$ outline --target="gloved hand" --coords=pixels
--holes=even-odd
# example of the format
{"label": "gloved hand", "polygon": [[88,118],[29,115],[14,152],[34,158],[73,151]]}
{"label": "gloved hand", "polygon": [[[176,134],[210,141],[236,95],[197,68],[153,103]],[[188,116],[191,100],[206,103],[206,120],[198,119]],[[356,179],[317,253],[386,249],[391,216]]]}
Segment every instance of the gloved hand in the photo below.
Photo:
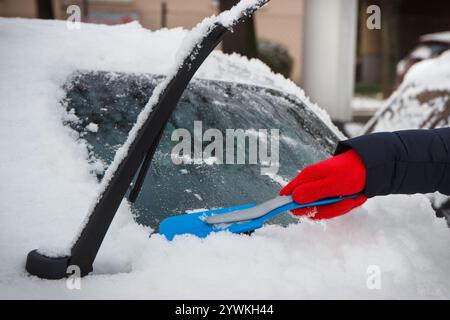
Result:
{"label": "gloved hand", "polygon": [[[303,169],[298,176],[294,179],[280,191],[280,195],[292,195],[294,201],[300,203],[307,203],[330,197],[345,196],[355,194],[360,192],[365,188],[366,178],[366,169],[362,160],[354,150],[350,150],[328,159],[309,166]],[[291,211],[296,216],[307,216],[314,220],[330,219],[342,215],[363,204],[367,199],[365,195],[360,195],[353,199],[346,199],[334,204],[298,209]]]}

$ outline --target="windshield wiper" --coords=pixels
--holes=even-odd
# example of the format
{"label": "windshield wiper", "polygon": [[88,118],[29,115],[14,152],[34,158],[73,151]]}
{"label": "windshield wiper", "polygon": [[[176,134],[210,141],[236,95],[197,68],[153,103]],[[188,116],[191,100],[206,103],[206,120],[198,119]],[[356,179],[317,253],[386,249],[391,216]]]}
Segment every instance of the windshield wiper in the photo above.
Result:
{"label": "windshield wiper", "polygon": [[162,135],[164,128],[159,132],[158,136],[155,140],[150,148],[147,152],[142,163],[140,168],[134,185],[128,196],[128,200],[132,203],[136,201],[146,177],[149,168],[153,157]]}

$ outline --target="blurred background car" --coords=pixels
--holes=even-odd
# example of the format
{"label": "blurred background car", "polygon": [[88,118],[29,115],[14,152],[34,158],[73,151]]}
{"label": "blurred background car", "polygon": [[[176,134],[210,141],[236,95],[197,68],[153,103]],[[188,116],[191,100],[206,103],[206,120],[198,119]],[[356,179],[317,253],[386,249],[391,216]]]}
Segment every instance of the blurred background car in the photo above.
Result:
{"label": "blurred background car", "polygon": [[447,32],[442,32],[424,35],[419,38],[419,42],[415,48],[404,58],[398,62],[396,70],[396,81],[395,86],[398,87],[403,81],[404,77],[409,69],[416,63],[424,60],[433,58],[437,57],[450,48],[450,31],[445,31]]}
{"label": "blurred background car", "polygon": [[[370,120],[366,123],[358,134],[367,134],[375,132],[411,129],[428,129],[448,127],[450,123],[450,51],[446,51],[439,56],[422,61],[413,65],[406,74],[404,80],[399,87]],[[430,195],[430,198],[438,216],[447,218],[447,222],[450,227],[450,198],[438,193]]]}

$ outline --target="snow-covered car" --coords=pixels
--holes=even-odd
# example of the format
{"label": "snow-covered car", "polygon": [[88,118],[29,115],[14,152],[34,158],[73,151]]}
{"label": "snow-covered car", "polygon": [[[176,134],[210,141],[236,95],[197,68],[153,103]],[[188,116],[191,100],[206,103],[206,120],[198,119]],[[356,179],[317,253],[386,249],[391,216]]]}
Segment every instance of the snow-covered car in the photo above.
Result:
{"label": "snow-covered car", "polygon": [[[66,280],[47,281],[31,276],[24,271],[25,255],[37,246],[39,253],[55,260],[65,257],[79,236],[79,226],[86,226],[86,216],[102,189],[98,180],[153,87],[171,72],[179,47],[192,40],[187,31],[180,29],[148,31],[136,23],[112,27],[82,24],[80,30],[68,30],[65,22],[16,19],[0,19],[0,39],[4,49],[0,51],[0,161],[1,193],[0,210],[0,298],[191,298],[278,298],[449,298],[450,238],[445,222],[436,218],[428,200],[421,195],[384,197],[370,200],[351,214],[323,223],[314,223],[306,219],[284,226],[273,224],[258,230],[250,237],[221,231],[203,240],[187,234],[168,241],[149,226],[158,224],[150,215],[166,215],[189,208],[205,207],[195,194],[212,205],[224,205],[271,196],[304,165],[329,155],[336,140],[344,138],[321,109],[310,102],[298,86],[271,71],[259,61],[214,51],[199,69],[169,123],[175,126],[196,119],[195,110],[206,112],[200,117],[208,125],[216,120],[219,127],[229,125],[231,116],[239,117],[244,112],[245,117],[232,121],[233,126],[258,129],[280,125],[281,132],[279,173],[271,176],[256,174],[254,165],[243,168],[243,177],[238,177],[234,167],[208,165],[178,167],[159,161],[166,151],[164,143],[173,142],[164,135],[152,167],[134,209],[127,200],[122,202],[99,251],[91,274],[80,281],[82,290],[74,290]],[[216,182],[223,195],[217,193],[208,177]],[[156,202],[157,208],[144,202],[146,196]],[[179,198],[163,194],[173,191]],[[209,185],[210,192],[205,191],[202,184]]]}
{"label": "snow-covered car", "polygon": [[[450,50],[433,59],[423,61],[414,65],[406,75],[405,80],[401,86],[395,91],[382,108],[370,119],[361,132],[363,134],[374,132],[410,129],[428,129],[446,127],[450,126]],[[441,217],[445,216],[450,227],[450,198],[437,193],[431,196],[432,202],[438,216]]]}
{"label": "snow-covered car", "polygon": [[[303,100],[294,95],[275,89],[236,82],[201,79],[195,79],[190,83],[165,129],[157,148],[143,185],[142,190],[134,205],[138,222],[157,228],[162,219],[168,216],[202,208],[211,208],[251,203],[260,203],[275,196],[280,188],[298,173],[303,167],[330,156],[333,152],[338,140],[338,134],[321,120]],[[98,72],[78,72],[64,85],[66,95],[62,102],[70,117],[65,121],[80,134],[80,138],[87,142],[91,151],[91,162],[99,166],[98,177],[102,178],[101,168],[109,166],[119,146],[123,144],[138,115],[144,107],[157,84],[164,78],[156,75]],[[203,137],[209,129],[218,130],[225,136],[227,130],[243,130],[246,134],[244,163],[216,164],[216,158],[201,158],[194,165],[194,137],[199,134]],[[261,163],[248,163],[250,158],[249,151],[256,145],[269,140],[273,129],[279,130],[278,155],[272,155],[268,147],[268,156],[276,156],[273,171],[261,175]],[[188,130],[192,147],[188,155],[188,161],[174,163],[172,150],[179,141],[171,139],[177,129]],[[288,222],[290,216],[286,214],[273,222]],[[237,138],[233,137],[231,148],[238,149]],[[202,152],[211,141],[202,141]],[[224,137],[223,142],[229,144],[230,140]],[[196,121],[202,128],[194,128]],[[230,146],[223,146],[223,152]]]}
{"label": "snow-covered car", "polygon": [[426,129],[432,128],[445,127],[449,125],[450,103],[450,50],[435,58],[423,61],[413,66],[406,75],[405,80],[400,87],[396,90],[363,129],[363,134],[373,132],[415,128]]}
{"label": "snow-covered car", "polygon": [[434,33],[423,35],[421,36],[417,45],[407,56],[398,62],[396,70],[396,86],[398,87],[403,81],[405,76],[411,67],[415,64],[421,61],[438,57],[439,56],[446,51],[450,49],[450,31],[446,31],[442,32]]}

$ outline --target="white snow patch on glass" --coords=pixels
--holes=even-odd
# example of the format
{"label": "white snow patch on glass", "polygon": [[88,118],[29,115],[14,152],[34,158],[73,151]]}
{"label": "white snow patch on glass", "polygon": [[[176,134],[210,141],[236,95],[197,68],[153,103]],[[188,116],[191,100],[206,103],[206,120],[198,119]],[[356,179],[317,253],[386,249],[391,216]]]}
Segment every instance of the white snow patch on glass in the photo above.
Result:
{"label": "white snow patch on glass", "polygon": [[89,123],[86,127],[87,130],[94,133],[98,132],[98,125],[94,123],[90,122],[92,123]]}

